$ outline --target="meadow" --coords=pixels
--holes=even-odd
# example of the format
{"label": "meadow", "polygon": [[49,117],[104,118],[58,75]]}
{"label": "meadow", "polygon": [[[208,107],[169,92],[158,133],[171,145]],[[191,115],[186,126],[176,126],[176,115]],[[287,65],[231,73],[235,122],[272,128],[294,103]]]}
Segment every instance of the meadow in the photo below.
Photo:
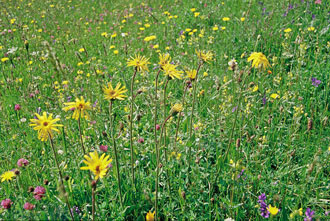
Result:
{"label": "meadow", "polygon": [[325,0],[285,0],[281,1],[263,0],[144,0],[108,0],[0,0],[0,220],[263,220],[330,220],[329,115],[330,29],[330,2]]}

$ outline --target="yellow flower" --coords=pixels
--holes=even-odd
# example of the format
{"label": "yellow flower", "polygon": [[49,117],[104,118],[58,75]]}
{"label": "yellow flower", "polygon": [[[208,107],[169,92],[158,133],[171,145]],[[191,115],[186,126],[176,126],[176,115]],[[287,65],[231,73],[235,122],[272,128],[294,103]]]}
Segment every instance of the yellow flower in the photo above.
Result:
{"label": "yellow flower", "polygon": [[108,165],[112,162],[112,159],[109,159],[109,156],[105,156],[105,152],[100,158],[96,151],[89,153],[89,157],[88,155],[85,155],[84,158],[87,159],[82,161],[88,166],[81,167],[80,169],[83,170],[90,170],[95,176],[95,180],[99,180],[97,179],[102,178],[106,175],[108,169]]}
{"label": "yellow flower", "polygon": [[183,109],[183,105],[179,103],[176,103],[172,108],[171,113],[172,111],[173,116],[174,115],[181,112]]}
{"label": "yellow flower", "polygon": [[121,84],[122,83],[117,83],[116,87],[114,88],[113,89],[112,85],[110,81],[108,84],[108,87],[104,87],[103,90],[105,95],[105,99],[110,100],[114,100],[116,99],[121,100],[125,100],[123,99],[128,96],[124,95],[122,94],[126,92],[127,92],[126,87],[124,86],[120,88]]}
{"label": "yellow flower", "polygon": [[269,62],[264,54],[260,52],[253,52],[250,56],[247,61],[249,62],[252,61],[252,67],[259,68],[259,69],[263,68],[264,70],[268,67],[270,67],[270,66]]}
{"label": "yellow flower", "polygon": [[245,21],[245,17],[241,17],[240,21],[241,20],[243,23]]}
{"label": "yellow flower", "polygon": [[225,21],[229,21],[231,19],[229,17],[225,17],[221,20]]}
{"label": "yellow flower", "polygon": [[254,92],[258,91],[258,85],[257,85],[253,87],[252,92]]}
{"label": "yellow flower", "polygon": [[279,211],[279,209],[275,206],[276,207],[272,207],[270,204],[267,208],[267,209],[270,213],[272,215],[276,215]]}
{"label": "yellow flower", "polygon": [[5,62],[9,60],[9,58],[7,57],[5,57],[0,60],[3,62]]}
{"label": "yellow flower", "polygon": [[8,181],[12,180],[13,177],[15,177],[15,173],[12,171],[8,171],[4,173],[1,175],[1,182]]}
{"label": "yellow flower", "polygon": [[193,69],[194,70],[186,70],[187,76],[187,78],[191,78],[189,79],[194,80],[195,79],[197,74],[197,70]]}
{"label": "yellow flower", "polygon": [[156,36],[154,35],[150,36],[149,36],[143,39],[145,40],[143,41],[147,42],[153,40],[157,39],[156,38]]}
{"label": "yellow flower", "polygon": [[128,60],[127,65],[128,67],[132,66],[136,68],[136,70],[140,72],[143,71],[149,71],[148,68],[148,64],[150,64],[149,59],[145,58],[144,56],[136,55],[134,56],[136,57],[130,57],[132,58]]}
{"label": "yellow flower", "polygon": [[271,98],[276,99],[280,98],[280,96],[278,94],[274,93],[270,95]]}
{"label": "yellow flower", "polygon": [[91,110],[91,103],[89,102],[85,102],[84,98],[81,95],[81,98],[76,98],[75,102],[71,102],[65,103],[63,104],[67,106],[62,109],[65,111],[74,110],[74,112],[72,116],[73,119],[77,120],[81,117],[82,118],[89,119],[89,114],[88,116],[87,110]]}
{"label": "yellow flower", "polygon": [[195,12],[194,15],[194,17],[198,17],[200,14],[200,12]]}
{"label": "yellow flower", "polygon": [[169,54],[167,53],[165,54],[159,54],[159,63],[158,63],[161,67],[162,68],[171,61],[171,58]]}
{"label": "yellow flower", "polygon": [[204,77],[207,77],[208,75],[207,71],[206,73],[205,71],[203,74]]}
{"label": "yellow flower", "polygon": [[316,29],[314,27],[310,27],[309,26],[308,31],[314,31]]}
{"label": "yellow flower", "polygon": [[155,211],[153,212],[149,211],[146,216],[146,221],[154,221],[155,217],[154,219]]}
{"label": "yellow flower", "polygon": [[292,31],[292,29],[290,28],[288,28],[283,31],[286,33],[288,33]]}
{"label": "yellow flower", "polygon": [[119,52],[118,50],[114,50],[113,52],[116,56]]}
{"label": "yellow flower", "polygon": [[208,51],[207,52],[203,51],[197,51],[196,49],[196,53],[199,59],[204,61],[205,62],[209,63],[209,61],[212,61],[213,56],[212,52]]}
{"label": "yellow flower", "polygon": [[196,8],[191,8],[190,10],[191,12],[195,12],[196,10]]}
{"label": "yellow flower", "polygon": [[109,37],[108,36],[107,32],[103,32],[102,34],[101,32],[101,36],[105,37]]}
{"label": "yellow flower", "polygon": [[290,218],[292,219],[296,216],[298,215],[301,216],[303,215],[303,211],[302,210],[304,209],[300,208],[299,210],[295,210],[290,214]]}
{"label": "yellow flower", "polygon": [[163,66],[163,70],[165,75],[171,77],[173,79],[175,78],[182,79],[181,74],[182,73],[184,72],[182,71],[180,71],[176,69],[177,67],[177,65],[171,64],[169,63]]}
{"label": "yellow flower", "polygon": [[216,24],[213,28],[212,27],[213,31],[217,31],[219,29],[217,25]]}
{"label": "yellow flower", "polygon": [[56,124],[57,121],[60,121],[60,119],[58,118],[53,119],[52,114],[51,114],[47,117],[46,111],[45,113],[44,111],[42,116],[41,116],[37,113],[35,113],[37,119],[30,119],[31,122],[30,126],[34,127],[33,129],[38,131],[38,139],[40,139],[42,141],[47,141],[49,136],[52,140],[53,136],[53,131],[60,132],[56,127],[60,127],[64,126],[60,124]]}
{"label": "yellow flower", "polygon": [[84,48],[80,48],[79,51],[80,52],[84,52],[86,50]]}

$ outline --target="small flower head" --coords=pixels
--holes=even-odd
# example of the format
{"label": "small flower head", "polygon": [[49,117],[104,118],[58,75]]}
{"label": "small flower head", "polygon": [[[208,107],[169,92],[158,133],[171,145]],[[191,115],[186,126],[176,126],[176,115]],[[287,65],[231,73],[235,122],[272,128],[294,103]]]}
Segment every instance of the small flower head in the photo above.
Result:
{"label": "small flower head", "polygon": [[106,85],[103,89],[105,97],[105,99],[110,100],[116,100],[114,99],[120,100],[124,100],[125,96],[126,98],[127,96],[123,94],[127,91],[125,86],[121,87],[121,83],[117,83],[116,87],[114,89],[112,86],[111,82],[109,82],[106,88]]}
{"label": "small flower head", "polygon": [[172,108],[172,110],[171,111],[173,116],[179,113],[183,110],[183,105],[178,103],[176,103]]}
{"label": "small flower head", "polygon": [[150,64],[149,59],[145,58],[144,56],[136,55],[134,56],[136,57],[132,57],[128,60],[127,65],[129,67],[131,66],[137,68],[135,69],[139,72],[149,71],[148,68],[148,64]]}
{"label": "small flower head", "polygon": [[21,107],[19,104],[15,104],[14,110],[17,111],[18,111],[22,108]]}
{"label": "small flower head", "polygon": [[158,63],[162,69],[166,64],[170,63],[171,59],[170,55],[166,53],[167,54],[159,54],[159,63]]}
{"label": "small flower head", "polygon": [[6,209],[10,209],[10,208],[13,203],[10,199],[4,199],[6,200],[2,200],[1,203],[2,208]]}
{"label": "small flower head", "polygon": [[106,145],[100,145],[100,147],[99,147],[101,151],[106,152],[107,152],[108,148],[108,146]]}
{"label": "small flower head", "polygon": [[106,156],[104,152],[100,158],[96,151],[93,151],[95,152],[91,152],[88,157],[88,155],[85,155],[84,158],[87,159],[83,161],[87,166],[82,167],[79,169],[84,170],[90,170],[95,176],[95,180],[98,180],[99,178],[103,178],[106,174],[108,170],[108,167],[107,167],[112,161],[112,159],[109,159],[109,156]]}
{"label": "small flower head", "polygon": [[304,221],[312,221],[313,217],[314,217],[315,211],[314,211],[309,208],[307,208],[305,212],[306,218],[304,218]]}
{"label": "small flower head", "polygon": [[58,124],[55,123],[61,119],[57,118],[53,119],[52,114],[51,114],[47,117],[46,111],[45,113],[44,111],[42,116],[37,113],[35,114],[37,118],[38,119],[32,119],[29,121],[33,122],[29,125],[35,128],[32,129],[39,131],[38,132],[38,139],[40,139],[42,141],[47,141],[49,136],[52,140],[53,136],[53,131],[60,132],[57,128],[63,126],[64,125]]}
{"label": "small flower head", "polygon": [[205,52],[206,51],[197,51],[196,49],[196,53],[199,59],[204,62],[209,63],[211,60],[212,62],[213,57],[213,53],[209,51]]}
{"label": "small flower head", "polygon": [[265,71],[267,67],[271,67],[270,66],[269,62],[264,54],[260,52],[253,52],[250,56],[247,61],[249,62],[252,61],[252,67],[259,69],[264,69]]}
{"label": "small flower head", "polygon": [[28,165],[29,163],[29,161],[23,158],[22,158],[17,161],[17,165],[20,167],[24,167]]}
{"label": "small flower head", "polygon": [[33,210],[35,207],[36,206],[28,202],[26,202],[23,207],[25,210]]}
{"label": "small flower head", "polygon": [[44,196],[45,198],[45,195],[46,191],[44,187],[40,186],[37,186],[34,190],[33,195],[34,193],[34,198],[37,200],[41,200]]}
{"label": "small flower head", "polygon": [[171,64],[169,63],[163,66],[163,70],[165,75],[170,77],[172,79],[176,78],[178,79],[182,79],[182,75],[183,71],[180,71],[176,69],[177,67],[177,65]]}
{"label": "small flower head", "polygon": [[302,212],[303,209],[301,208],[297,210],[295,210],[290,214],[290,218],[292,219],[299,215],[300,216],[304,215],[303,214],[303,210]]}
{"label": "small flower head", "polygon": [[155,220],[154,215],[155,217],[155,211],[153,212],[149,211],[146,216],[146,221],[154,221]]}
{"label": "small flower head", "polygon": [[10,181],[16,176],[14,172],[12,171],[8,171],[4,173],[0,176],[1,178],[1,182],[8,181]]}
{"label": "small flower head", "polygon": [[267,208],[267,209],[272,216],[273,214],[273,216],[278,214],[279,210],[276,206],[274,207],[273,208],[270,204]]}
{"label": "small flower head", "polygon": [[193,69],[191,70],[186,70],[187,77],[185,78],[191,78],[189,79],[193,81],[194,80],[195,80],[197,74],[197,70]]}
{"label": "small flower head", "polygon": [[73,119],[77,120],[80,118],[90,119],[89,118],[89,116],[87,112],[89,110],[91,110],[91,103],[89,102],[85,102],[84,98],[82,96],[79,100],[79,98],[76,98],[75,102],[72,102],[64,103],[64,105],[67,106],[62,109],[65,111],[73,110],[74,112],[72,116]]}

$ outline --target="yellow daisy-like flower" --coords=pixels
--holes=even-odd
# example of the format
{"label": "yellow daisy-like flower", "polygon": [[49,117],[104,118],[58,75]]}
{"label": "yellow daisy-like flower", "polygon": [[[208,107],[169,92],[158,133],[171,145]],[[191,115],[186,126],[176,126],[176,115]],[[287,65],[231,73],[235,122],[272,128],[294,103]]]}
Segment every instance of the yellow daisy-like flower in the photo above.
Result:
{"label": "yellow daisy-like flower", "polygon": [[146,221],[154,221],[155,220],[155,216],[154,218],[155,214],[155,210],[154,212],[149,211],[146,216]]}
{"label": "yellow daisy-like flower", "polygon": [[161,67],[162,69],[166,64],[170,63],[171,59],[170,55],[166,53],[167,54],[159,54],[159,63],[158,63]]}
{"label": "yellow daisy-like flower", "polygon": [[77,120],[81,117],[82,118],[89,119],[89,114],[88,116],[87,110],[91,110],[91,103],[89,102],[85,102],[84,98],[81,95],[81,98],[76,98],[75,102],[71,102],[65,103],[63,104],[67,106],[62,109],[65,111],[74,110],[74,112],[72,116],[73,119]]}
{"label": "yellow daisy-like flower", "polygon": [[221,20],[225,21],[229,21],[231,19],[228,17],[223,17],[223,19]]}
{"label": "yellow daisy-like flower", "polygon": [[13,177],[15,177],[15,173],[12,171],[8,171],[4,173],[1,175],[1,182],[8,181],[12,180]]}
{"label": "yellow daisy-like flower", "polygon": [[269,214],[274,215],[278,214],[279,210],[276,206],[274,207],[273,208],[270,204],[267,208],[267,210],[271,213]]}
{"label": "yellow daisy-like flower", "polygon": [[187,74],[186,78],[191,78],[189,79],[194,80],[195,79],[197,74],[197,70],[193,69],[191,70],[186,70],[186,74]]}
{"label": "yellow daisy-like flower", "polygon": [[208,62],[212,61],[213,56],[212,52],[208,51],[207,52],[203,51],[197,51],[196,49],[196,53],[199,59],[205,62],[210,63]]}
{"label": "yellow daisy-like flower", "polygon": [[183,71],[180,71],[176,69],[177,67],[177,65],[171,64],[169,63],[163,66],[163,70],[165,75],[171,77],[171,79],[178,78],[178,79],[182,79],[181,73],[182,75]]}
{"label": "yellow daisy-like flower", "polygon": [[125,86],[121,87],[121,83],[117,83],[116,87],[114,88],[113,89],[112,85],[110,81],[107,86],[109,87],[106,87],[106,85],[103,89],[105,97],[105,99],[109,100],[113,100],[117,99],[120,100],[124,100],[125,97],[128,97],[122,93],[128,92],[127,91]]}
{"label": "yellow daisy-like flower", "polygon": [[128,67],[132,66],[136,68],[136,70],[140,72],[145,71],[149,71],[148,68],[148,64],[150,64],[149,59],[145,58],[144,56],[136,55],[134,56],[136,57],[130,57],[132,58],[128,60],[127,65]]}
{"label": "yellow daisy-like flower", "polygon": [[108,170],[108,166],[112,161],[112,159],[109,159],[109,156],[106,156],[104,152],[100,158],[96,151],[89,153],[89,157],[88,155],[85,155],[84,158],[87,159],[82,161],[88,166],[81,167],[80,169],[83,170],[90,170],[95,176],[95,180],[98,180],[99,178],[103,178],[106,174]]}
{"label": "yellow daisy-like flower", "polygon": [[270,66],[269,62],[264,54],[260,52],[253,52],[250,56],[247,61],[249,62],[252,61],[252,67],[259,68],[259,69],[263,68],[264,70],[268,67],[270,67]]}
{"label": "yellow daisy-like flower", "polygon": [[37,113],[35,114],[37,118],[38,119],[30,119],[31,122],[30,126],[34,127],[33,129],[38,131],[38,139],[40,139],[42,141],[47,141],[49,136],[52,140],[53,136],[53,131],[60,132],[56,127],[60,127],[64,126],[60,124],[56,124],[57,121],[60,121],[60,119],[58,118],[53,119],[52,114],[51,114],[47,117],[46,111],[45,113],[44,111],[42,116]]}

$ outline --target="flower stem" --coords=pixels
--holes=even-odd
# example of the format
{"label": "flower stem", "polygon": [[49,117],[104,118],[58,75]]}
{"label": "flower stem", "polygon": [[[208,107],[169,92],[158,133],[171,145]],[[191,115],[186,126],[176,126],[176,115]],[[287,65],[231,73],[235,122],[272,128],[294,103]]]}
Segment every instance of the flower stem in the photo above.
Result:
{"label": "flower stem", "polygon": [[131,165],[132,181],[133,189],[135,189],[135,182],[134,167],[134,163],[133,140],[132,128],[133,120],[133,110],[134,98],[135,98],[133,93],[134,85],[134,81],[136,76],[137,70],[137,68],[135,68],[134,74],[133,74],[131,82],[131,99],[130,116],[130,145],[131,161]]}
{"label": "flower stem", "polygon": [[[201,67],[203,63],[204,62],[199,62],[199,65],[196,72],[196,76],[194,84],[193,93],[193,100],[191,116],[190,121],[189,138],[190,139],[191,139],[192,131],[194,110],[196,99],[196,92],[198,80],[198,74]],[[191,144],[189,148],[188,159],[188,168],[190,168],[191,158],[192,146]]]}
{"label": "flower stem", "polygon": [[109,112],[110,118],[110,133],[112,138],[114,149],[116,165],[117,176],[118,182],[118,187],[120,199],[120,202],[121,206],[123,205],[122,202],[121,185],[120,174],[120,165],[118,159],[118,155],[116,146],[115,137],[115,130],[112,119],[112,100],[110,100]]}
{"label": "flower stem", "polygon": [[159,92],[157,91],[158,85],[158,79],[161,69],[160,69],[157,74],[156,76],[155,83],[155,103],[154,122],[154,140],[155,144],[156,160],[157,161],[156,166],[156,174],[155,189],[156,193],[155,204],[155,213],[156,219],[157,221],[158,211],[158,182],[159,166],[160,162],[159,161],[159,154],[157,138],[157,128],[156,130],[157,124],[157,120],[158,100],[157,93]]}
{"label": "flower stem", "polygon": [[[160,162],[159,153],[159,148],[157,148],[156,157],[157,157],[156,174],[156,184],[155,189],[156,193],[155,202],[155,220],[159,220],[157,219],[158,215],[158,191],[159,175]],[[162,139],[162,135],[163,133],[164,127],[166,123],[171,116],[170,114],[164,121],[162,125],[161,130],[159,142],[160,143]]]}
{"label": "flower stem", "polygon": [[[180,124],[181,117],[181,113],[180,112],[177,120],[176,131],[174,143],[174,148],[176,152],[177,150],[176,146],[177,142],[178,132]],[[185,83],[184,93],[182,98],[182,102],[183,108],[184,110],[184,107],[185,97],[188,86]]]}
{"label": "flower stem", "polygon": [[62,188],[60,188],[64,191],[64,195],[67,206],[69,210],[70,215],[72,220],[74,220],[73,214],[72,213],[70,204],[68,200],[68,196],[65,190],[63,179],[62,173],[60,168],[55,149],[52,138],[51,138],[50,134],[48,134],[50,141],[50,142],[53,152],[55,160],[59,173],[61,184]]}
{"label": "flower stem", "polygon": [[[80,137],[80,140],[82,148],[84,155],[86,155],[86,151],[84,145],[82,134],[81,126],[80,117],[78,119],[78,125]],[[79,116],[81,116],[80,114]]]}
{"label": "flower stem", "polygon": [[94,221],[95,219],[96,202],[95,197],[96,186],[96,182],[95,181],[95,185],[92,186],[92,220]]}

